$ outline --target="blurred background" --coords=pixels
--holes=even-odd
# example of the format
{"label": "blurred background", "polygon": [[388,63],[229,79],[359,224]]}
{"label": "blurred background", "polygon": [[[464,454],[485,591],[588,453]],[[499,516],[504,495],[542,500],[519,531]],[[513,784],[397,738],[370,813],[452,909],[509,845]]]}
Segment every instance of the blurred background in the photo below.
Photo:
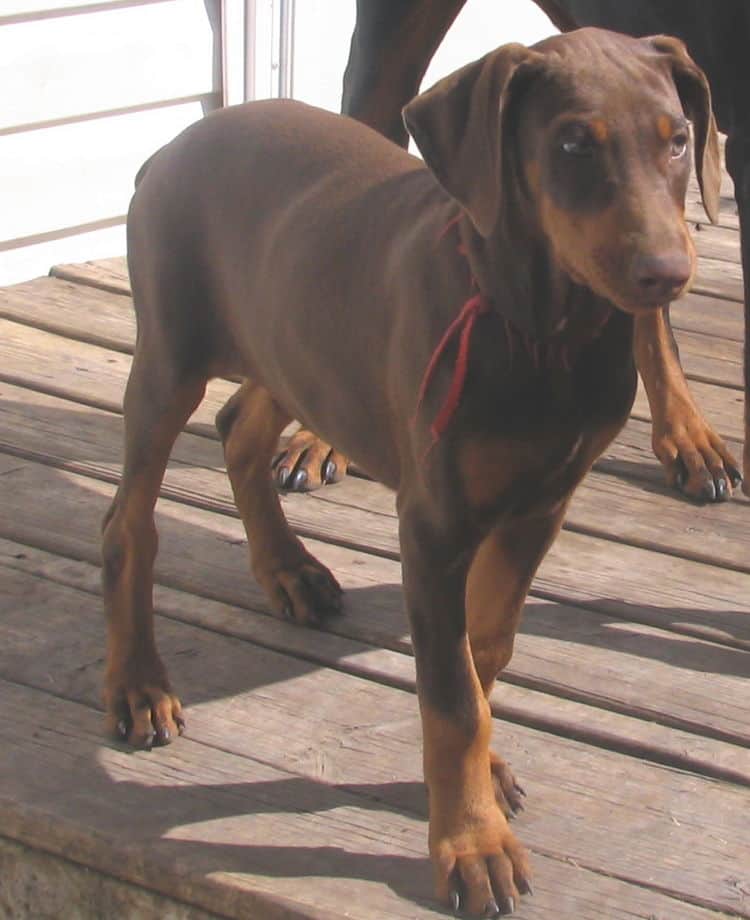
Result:
{"label": "blurred background", "polygon": [[[137,167],[153,152],[189,124],[217,106],[285,94],[335,111],[339,109],[342,83],[355,16],[355,0],[1,0],[0,5],[0,86],[4,87],[0,113],[0,286],[46,274],[53,264],[122,255],[125,250],[124,221]],[[468,0],[426,75],[425,85],[507,41],[534,42],[556,30],[530,0]]]}

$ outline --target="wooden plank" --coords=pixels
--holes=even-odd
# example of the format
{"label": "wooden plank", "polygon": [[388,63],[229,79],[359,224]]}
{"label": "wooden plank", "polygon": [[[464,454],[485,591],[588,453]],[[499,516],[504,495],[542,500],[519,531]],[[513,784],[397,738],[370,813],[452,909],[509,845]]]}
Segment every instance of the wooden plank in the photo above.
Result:
{"label": "wooden plank", "polygon": [[87,285],[111,292],[130,296],[131,289],[127,267],[127,261],[125,256],[117,256],[112,258],[76,263],[54,265],[50,270],[50,275],[65,280],[83,285]]}
{"label": "wooden plank", "polygon": [[[121,258],[75,266],[62,266],[55,268],[56,278],[41,278],[0,290],[0,316],[73,338],[131,353],[135,336],[135,321],[130,298],[109,295],[128,293],[127,280],[123,281]],[[742,348],[740,344],[700,333],[678,330],[677,334],[684,368],[688,375],[709,382],[738,387],[742,385]]]}
{"label": "wooden plank", "polygon": [[90,870],[67,859],[0,837],[0,876],[3,882],[0,892],[0,916],[8,918],[75,918],[79,920],[98,920],[105,917],[156,918],[163,920],[220,920],[219,916],[159,895],[108,875],[97,873],[94,879]]}
{"label": "wooden plank", "polygon": [[[244,596],[242,608],[156,585],[156,610],[171,619],[245,641],[313,663],[415,693],[415,675],[410,646],[402,639],[403,617],[396,617],[395,601],[388,602],[389,591],[375,592],[372,586],[388,584],[389,573],[382,574],[380,561],[355,557],[351,566],[341,552],[335,553],[324,547],[320,555],[339,577],[347,590],[347,620],[326,630],[305,630],[262,613],[264,602],[257,589]],[[529,688],[529,678],[513,682],[522,673],[525,638],[520,637],[512,668],[490,695],[493,714],[508,721],[644,759],[746,786],[750,783],[750,765],[744,746],[662,724],[654,710],[644,718],[624,714],[623,707],[599,708],[600,695],[592,697],[593,705],[583,702],[584,695],[569,692],[575,684],[581,661],[568,676],[568,690],[560,684],[549,691]],[[100,597],[101,585],[99,567],[0,538],[0,571],[15,570]],[[602,676],[615,694],[619,674],[627,679],[633,670],[625,658]],[[563,606],[555,609],[571,625],[571,637],[577,634],[577,610],[568,617]],[[68,667],[74,655],[64,652],[60,667]],[[42,636],[28,641],[40,649],[46,644]],[[370,624],[376,618],[378,625],[374,631]],[[645,687],[641,703],[648,700]]]}
{"label": "wooden plank", "polygon": [[[417,817],[383,814],[379,821],[364,800],[338,788],[317,783],[244,757],[237,757],[185,739],[157,759],[102,746],[100,715],[92,710],[26,688],[3,683],[2,711],[12,704],[15,714],[0,731],[9,756],[2,758],[0,804],[5,834],[31,847],[50,851],[90,868],[227,917],[278,920],[344,920],[340,907],[354,897],[364,918],[435,917],[435,912],[417,902],[429,893],[429,871],[416,846],[422,823]],[[21,718],[32,718],[36,727],[25,743],[20,738]],[[47,711],[31,717],[35,704]]]}
{"label": "wooden plank", "polygon": [[740,342],[744,341],[743,307],[741,303],[704,296],[691,293],[672,304],[670,308],[670,316],[675,329],[683,329]]}
{"label": "wooden plank", "polygon": [[133,109],[151,104],[218,93],[215,28],[219,28],[217,0],[171,0],[173,2],[99,10],[83,15],[26,20],[0,28],[0,74],[13,78],[14,91],[8,94],[0,115],[0,131],[125,108]]}
{"label": "wooden plank", "polygon": [[[717,228],[739,232],[739,220],[736,202],[733,195],[722,193],[720,203],[720,213]],[[701,225],[702,229],[712,227],[704,210],[698,194],[691,198],[690,192],[688,192],[685,213],[687,220],[691,223]]]}
{"label": "wooden plank", "polygon": [[705,383],[715,383],[727,387],[743,388],[743,348],[740,342],[721,338],[717,338],[705,333],[695,333],[682,329],[674,329],[680,353],[681,363],[688,379],[699,380]]}
{"label": "wooden plank", "polygon": [[[374,758],[368,758],[349,784],[326,784],[184,739],[154,755],[130,755],[100,744],[98,716],[85,707],[3,683],[2,712],[10,702],[16,705],[1,734],[11,740],[12,760],[0,766],[3,779],[12,770],[12,784],[3,784],[15,797],[2,796],[0,807],[9,833],[35,847],[54,851],[98,872],[111,872],[135,884],[238,918],[333,920],[355,903],[358,917],[422,918],[444,916],[429,900],[431,874],[424,856],[424,822],[403,809],[422,799],[419,781],[398,764],[399,782],[367,783]],[[691,920],[716,920],[723,915],[641,885],[591,872],[579,862],[535,854],[535,896],[522,906],[522,917],[538,920],[552,911],[563,920],[645,917],[653,910]],[[33,736],[19,724],[19,715],[33,718],[36,729]],[[71,795],[71,775],[75,777],[77,795]],[[65,806],[75,798],[79,813]],[[370,749],[377,739],[366,737]],[[666,819],[675,828],[678,818]]]}
{"label": "wooden plank", "polygon": [[[0,405],[0,439],[55,464],[67,464],[70,469],[112,480],[118,476],[122,461],[122,416],[39,391],[2,382],[0,389],[3,399]],[[645,482],[659,488],[663,487],[664,473],[650,449],[650,424],[632,419],[612,447],[606,450],[596,467],[609,474]],[[172,453],[173,463],[224,470],[223,452],[215,437],[215,429],[199,423],[189,429],[212,437],[191,438],[189,434],[178,439]],[[221,478],[217,497],[219,501],[230,498],[225,479]],[[180,494],[180,483],[169,479],[167,484],[175,496]],[[729,445],[740,456],[742,444],[735,442]],[[187,501],[193,493],[187,492]]]}
{"label": "wooden plank", "polygon": [[[740,572],[719,569],[675,557],[668,558],[630,546],[613,544],[606,533],[603,539],[584,537],[568,529],[558,540],[543,565],[535,583],[536,589],[558,601],[570,600],[645,623],[746,648],[750,642],[750,619],[736,615],[745,611],[750,579]],[[0,437],[8,446],[64,468],[115,483],[119,477],[120,419],[3,385]],[[300,533],[398,558],[398,550],[392,495],[380,486],[351,479],[308,496],[282,496],[282,504],[290,522]],[[222,465],[218,446],[185,434],[178,440],[162,494],[230,516],[236,515],[226,475],[216,471]],[[699,519],[708,526],[726,513],[723,509],[706,509],[698,519],[690,506],[666,497],[665,502],[673,517],[664,527],[667,539],[675,540],[669,526],[689,534]],[[651,521],[649,492],[643,492],[638,511]],[[609,506],[593,498],[592,507],[607,522],[603,509]],[[628,527],[627,507],[617,520]],[[691,586],[701,584],[703,593],[697,594]],[[742,526],[741,506],[736,529]],[[738,535],[737,553],[744,545]],[[699,546],[708,538],[699,534]],[[614,598],[612,584],[619,585]]]}
{"label": "wooden plank", "polygon": [[702,258],[700,262],[699,270],[692,288],[693,292],[697,294],[704,294],[731,301],[744,302],[744,296],[741,266],[737,263],[707,258]]}
{"label": "wooden plank", "polygon": [[[74,398],[86,404],[121,413],[122,397],[131,362],[129,355],[68,339],[0,318],[0,378],[21,385],[37,388],[44,392]],[[217,438],[214,421],[216,413],[237,388],[237,384],[219,379],[210,382],[203,401],[191,418],[187,428],[212,438]]]}
{"label": "wooden plank", "polygon": [[[731,502],[707,507],[698,512],[694,505],[645,482],[634,482],[592,471],[575,493],[565,524],[567,530],[619,542],[614,555],[624,552],[622,544],[668,553],[668,557],[660,559],[661,575],[658,569],[651,569],[651,577],[663,579],[665,568],[675,566],[678,557],[746,573],[750,570],[744,549],[748,500],[743,496],[736,496]],[[374,513],[368,528],[370,546],[395,554],[397,545],[377,516],[394,515],[392,495],[383,487],[351,478],[334,488],[320,490],[302,498],[316,503],[315,518],[320,528],[316,534],[341,532],[343,507],[366,509]],[[358,543],[358,538],[351,528],[347,536],[353,545]],[[331,508],[321,508],[326,504],[343,506],[338,514]],[[630,575],[622,570],[617,577],[629,581]],[[739,627],[745,642],[747,634],[739,621]]]}
{"label": "wooden plank", "polygon": [[[747,710],[750,705],[741,680],[750,670],[750,654],[616,621],[610,614],[596,614],[533,600],[528,603],[525,630],[507,679],[520,685],[562,695],[609,709],[730,742],[749,743]],[[168,585],[238,605],[268,611],[264,596],[249,576],[241,527],[236,520],[163,501],[159,507],[160,554],[157,569],[159,579]],[[10,519],[19,522],[2,528],[5,535],[96,563],[99,556],[97,524],[105,508],[100,484],[30,465],[12,475],[13,501],[8,507]],[[308,540],[310,549],[331,567],[349,593],[347,617],[330,625],[340,635],[402,651],[410,651],[402,609],[399,566],[384,559],[372,560],[358,553]],[[691,662],[703,661],[702,670],[692,679],[690,688],[675,701],[673,688]],[[44,503],[31,522],[18,521],[32,496]],[[635,654],[649,658],[649,672],[645,676]],[[587,669],[581,673],[574,662],[585,655]],[[581,579],[580,567],[571,577]],[[377,616],[373,616],[372,603],[377,605]],[[69,524],[75,514],[75,529]]]}
{"label": "wooden plank", "polygon": [[[69,623],[82,625],[62,630],[70,662],[82,652],[84,679],[61,675],[52,659],[45,674],[60,679],[52,697],[26,686],[3,685],[1,733],[11,754],[2,769],[6,794],[70,821],[72,807],[66,804],[71,754],[76,758],[75,785],[80,791],[71,806],[101,833],[104,816],[127,843],[146,847],[156,836],[168,836],[190,867],[191,880],[207,867],[201,845],[207,840],[243,840],[242,864],[220,867],[244,874],[272,859],[255,851],[262,833],[280,847],[299,844],[300,828],[306,824],[305,851],[312,846],[337,845],[348,851],[381,853],[420,858],[424,832],[415,818],[424,817],[418,719],[413,695],[343,674],[309,667],[300,661],[164,621],[159,624],[172,649],[168,663],[176,679],[192,689],[194,701],[189,736],[152,755],[125,755],[86,738],[95,729],[86,711],[66,717],[73,703],[59,701],[58,693],[97,700],[81,689],[100,668],[87,623],[102,623],[85,598],[56,586],[55,607]],[[534,815],[522,815],[517,828],[533,851],[588,867],[599,873],[635,881],[716,910],[730,909],[748,917],[748,896],[727,881],[743,879],[750,833],[742,808],[748,793],[731,785],[701,779],[518,727],[503,726],[503,748],[533,793]],[[383,867],[366,879],[377,883],[361,916],[406,916],[413,904],[396,902],[393,914],[383,909],[391,888],[418,897],[419,886],[403,889],[411,866],[400,865],[403,875],[383,879]],[[332,853],[317,864],[337,897],[342,898],[342,880]],[[43,585],[30,591],[26,576],[19,607],[52,607]],[[326,908],[320,886],[292,886],[282,889],[293,900],[311,899]],[[612,836],[613,826],[639,835],[639,847],[622,847]],[[44,677],[44,658],[20,637],[15,656],[38,661]],[[134,814],[134,786],[145,791],[148,815]],[[11,626],[37,618],[11,606]],[[93,742],[98,752],[93,765],[99,778],[84,774]],[[273,849],[278,870],[293,855]],[[43,708],[43,716],[34,720],[35,738],[28,730],[32,710]],[[37,755],[32,778],[24,768],[32,751]],[[117,784],[128,778],[125,799],[117,796]],[[550,910],[536,896],[530,910]],[[132,813],[117,820],[117,804]],[[196,848],[178,847],[186,839],[195,840]],[[425,896],[425,871],[417,882]],[[57,776],[44,776],[54,763]],[[62,740],[62,752],[49,735]]]}
{"label": "wooden plank", "polygon": [[738,227],[714,226],[704,221],[699,223],[691,223],[690,227],[691,233],[699,258],[703,257],[733,262],[737,264],[741,264],[740,245],[740,236]]}
{"label": "wooden plank", "polygon": [[0,289],[0,316],[7,319],[62,336],[132,355],[135,341],[136,326],[131,297],[111,292],[116,285],[116,275],[108,273],[97,261],[97,275],[110,289],[104,290],[50,277],[41,278]]}

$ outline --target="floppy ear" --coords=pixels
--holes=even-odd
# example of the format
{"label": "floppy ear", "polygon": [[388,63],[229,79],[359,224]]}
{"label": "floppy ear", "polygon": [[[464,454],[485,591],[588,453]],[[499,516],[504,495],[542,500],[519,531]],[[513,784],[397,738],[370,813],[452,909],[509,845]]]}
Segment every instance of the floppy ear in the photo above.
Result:
{"label": "floppy ear", "polygon": [[445,78],[410,102],[403,110],[404,122],[426,163],[445,190],[463,206],[479,232],[485,237],[490,234],[496,222],[500,206],[502,122],[511,98],[521,86],[523,75],[530,76],[544,56],[519,44],[510,43]]}
{"label": "floppy ear", "polygon": [[673,78],[684,109],[693,124],[694,160],[704,208],[712,223],[717,223],[719,216],[721,169],[717,130],[711,104],[711,93],[705,74],[691,59],[683,42],[673,37],[660,35],[646,39],[659,51],[670,57]]}

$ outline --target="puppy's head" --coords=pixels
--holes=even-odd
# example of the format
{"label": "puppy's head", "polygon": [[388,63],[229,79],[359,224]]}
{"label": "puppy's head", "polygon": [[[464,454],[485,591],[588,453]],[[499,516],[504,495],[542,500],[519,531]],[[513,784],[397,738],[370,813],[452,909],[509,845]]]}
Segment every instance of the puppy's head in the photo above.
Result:
{"label": "puppy's head", "polygon": [[636,39],[597,29],[585,29],[548,39],[531,48],[510,44],[463,68],[411,102],[404,110],[404,120],[427,164],[446,191],[459,202],[483,237],[491,238],[505,217],[504,234],[507,238],[521,209],[524,224],[546,242],[555,261],[570,277],[626,311],[636,313],[666,304],[684,291],[693,273],[694,252],[684,221],[684,203],[690,167],[690,130],[704,206],[711,220],[717,220],[720,174],[717,137],[706,79],[678,40],[662,36]]}

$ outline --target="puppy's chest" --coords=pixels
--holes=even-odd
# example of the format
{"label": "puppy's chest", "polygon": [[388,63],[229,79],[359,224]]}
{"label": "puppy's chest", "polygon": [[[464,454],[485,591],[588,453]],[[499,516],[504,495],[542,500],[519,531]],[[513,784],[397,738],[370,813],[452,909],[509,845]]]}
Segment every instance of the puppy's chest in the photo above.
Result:
{"label": "puppy's chest", "polygon": [[626,418],[630,403],[629,394],[623,393],[621,399],[608,399],[604,405],[588,403],[587,394],[566,392],[564,387],[556,392],[551,388],[528,394],[523,401],[494,408],[494,424],[492,412],[465,428],[457,442],[457,461],[465,499],[472,510],[482,517],[508,514],[521,515],[539,510],[552,511],[567,499],[595,460],[620,429]]}

